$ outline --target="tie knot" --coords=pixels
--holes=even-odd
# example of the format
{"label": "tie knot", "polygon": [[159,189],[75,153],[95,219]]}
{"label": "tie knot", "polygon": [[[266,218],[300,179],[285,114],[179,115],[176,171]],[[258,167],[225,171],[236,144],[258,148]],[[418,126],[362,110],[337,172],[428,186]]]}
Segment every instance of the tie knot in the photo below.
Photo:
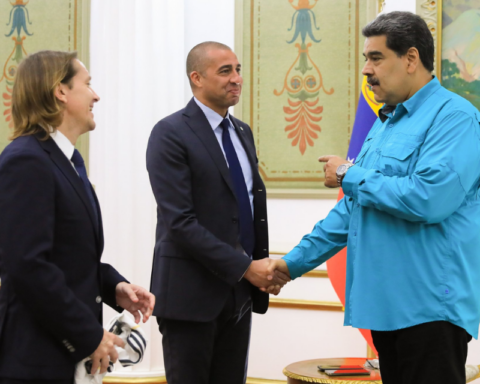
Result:
{"label": "tie knot", "polygon": [[73,154],[71,160],[75,166],[81,166],[85,163],[84,162],[83,158],[80,153],[77,149],[75,149]]}
{"label": "tie knot", "polygon": [[224,118],[220,124],[220,126],[224,131],[226,130],[227,132],[230,126],[230,123],[228,118]]}

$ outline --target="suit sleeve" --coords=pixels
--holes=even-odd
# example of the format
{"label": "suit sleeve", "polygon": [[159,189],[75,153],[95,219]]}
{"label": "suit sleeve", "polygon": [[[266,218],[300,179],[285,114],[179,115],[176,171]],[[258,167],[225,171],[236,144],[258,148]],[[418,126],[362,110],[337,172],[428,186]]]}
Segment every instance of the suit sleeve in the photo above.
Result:
{"label": "suit sleeve", "polygon": [[82,301],[78,300],[67,284],[64,273],[58,266],[50,261],[54,244],[55,202],[54,176],[47,159],[34,154],[23,153],[10,156],[0,163],[0,210],[2,217],[0,221],[0,245],[4,268],[14,293],[33,318],[60,343],[68,343],[75,348],[70,351],[73,359],[79,361],[89,355],[98,347],[103,336],[103,329],[97,318]]}
{"label": "suit sleeve", "polygon": [[154,195],[158,206],[174,241],[189,252],[195,260],[202,264],[216,276],[232,286],[240,280],[251,263],[251,259],[228,244],[220,240],[198,222],[196,215],[192,197],[191,170],[188,163],[188,154],[177,130],[163,120],[154,127],[150,138],[147,151],[147,167]]}
{"label": "suit sleeve", "polygon": [[101,288],[101,293],[103,302],[118,312],[122,312],[123,308],[117,305],[116,300],[116,287],[120,282],[124,282],[129,283],[115,268],[110,265],[106,263],[101,263],[100,266],[101,279],[102,283]]}

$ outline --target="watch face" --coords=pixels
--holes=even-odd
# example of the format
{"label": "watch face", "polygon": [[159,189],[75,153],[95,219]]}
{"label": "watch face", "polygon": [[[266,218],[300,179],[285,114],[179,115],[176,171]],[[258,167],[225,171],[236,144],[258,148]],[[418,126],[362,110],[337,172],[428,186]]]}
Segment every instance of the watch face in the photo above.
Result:
{"label": "watch face", "polygon": [[346,166],[345,164],[341,164],[337,169],[337,170],[336,174],[340,176],[344,174],[346,170]]}

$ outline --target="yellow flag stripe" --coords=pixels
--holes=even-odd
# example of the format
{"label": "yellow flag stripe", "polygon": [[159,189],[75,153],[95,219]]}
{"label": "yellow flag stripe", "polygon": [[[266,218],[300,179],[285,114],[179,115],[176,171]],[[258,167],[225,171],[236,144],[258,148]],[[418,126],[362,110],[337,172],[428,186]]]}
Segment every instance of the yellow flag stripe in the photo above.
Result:
{"label": "yellow flag stripe", "polygon": [[375,101],[373,92],[369,89],[369,87],[367,83],[367,78],[368,77],[364,76],[362,84],[362,93],[364,98],[367,102],[376,115],[378,116],[379,110],[383,105],[383,103],[379,103]]}

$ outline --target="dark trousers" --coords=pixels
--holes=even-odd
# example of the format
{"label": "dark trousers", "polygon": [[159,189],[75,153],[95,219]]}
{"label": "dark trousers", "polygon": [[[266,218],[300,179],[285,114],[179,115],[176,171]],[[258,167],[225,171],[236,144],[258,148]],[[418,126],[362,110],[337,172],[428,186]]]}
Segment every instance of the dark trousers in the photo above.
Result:
{"label": "dark trousers", "polygon": [[372,331],[372,338],[379,355],[380,369],[383,384],[462,384],[466,383],[465,366],[468,349],[468,343],[472,338],[464,329],[445,321],[436,321],[394,331]]}
{"label": "dark trousers", "polygon": [[251,314],[250,301],[240,309],[237,305],[233,291],[218,318],[204,323],[157,318],[160,331],[163,336],[163,347],[166,378],[169,384],[245,384],[246,378],[251,322]]}

